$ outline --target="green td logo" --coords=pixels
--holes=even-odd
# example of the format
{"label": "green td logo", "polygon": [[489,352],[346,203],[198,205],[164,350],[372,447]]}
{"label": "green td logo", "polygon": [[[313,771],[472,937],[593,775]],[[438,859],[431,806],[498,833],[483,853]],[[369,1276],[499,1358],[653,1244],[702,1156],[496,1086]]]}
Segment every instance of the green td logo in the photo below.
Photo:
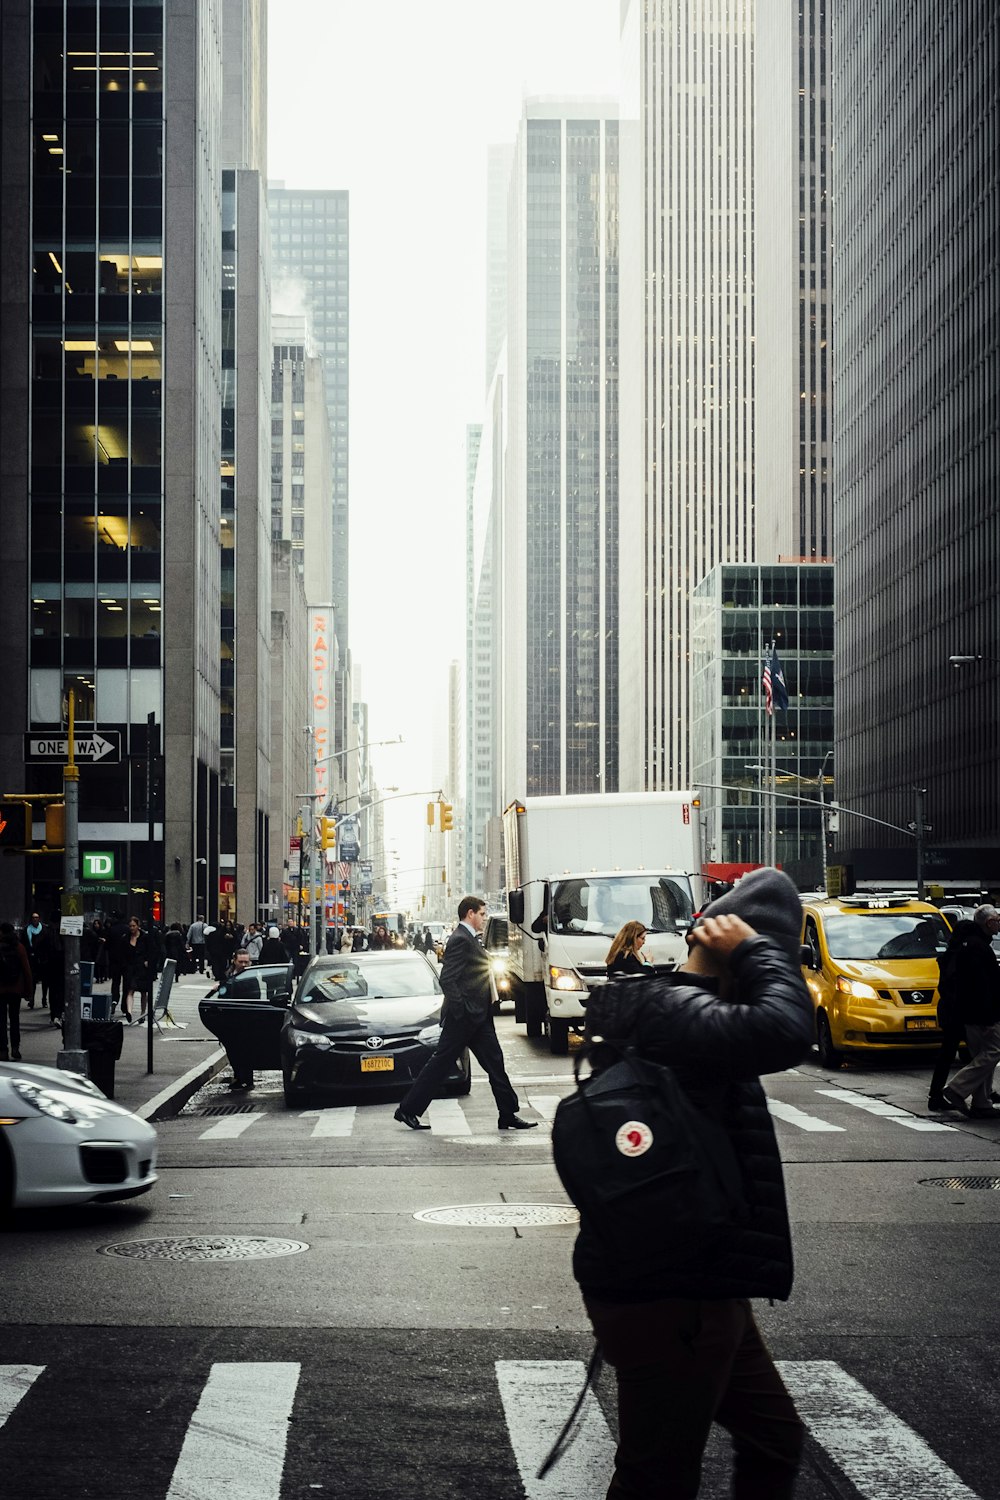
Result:
{"label": "green td logo", "polygon": [[82,875],[84,880],[102,880],[115,879],[115,857],[112,851],[91,851],[82,853]]}

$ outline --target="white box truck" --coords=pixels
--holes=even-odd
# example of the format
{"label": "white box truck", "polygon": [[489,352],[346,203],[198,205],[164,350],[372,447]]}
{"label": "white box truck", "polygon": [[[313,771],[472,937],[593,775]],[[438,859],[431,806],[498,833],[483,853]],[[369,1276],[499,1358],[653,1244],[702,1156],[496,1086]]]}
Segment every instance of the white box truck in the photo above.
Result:
{"label": "white box truck", "polygon": [[699,804],[694,792],[671,792],[530,798],[510,804],[503,816],[509,919],[509,964],[517,1019],[526,1025],[528,1036],[540,1036],[547,1029],[552,1054],[566,1054],[571,1030],[581,1030],[591,987],[606,981],[606,957],[615,933],[629,920],[640,920],[647,929],[646,953],[656,965],[677,966],[687,956],[685,933],[702,900]]}

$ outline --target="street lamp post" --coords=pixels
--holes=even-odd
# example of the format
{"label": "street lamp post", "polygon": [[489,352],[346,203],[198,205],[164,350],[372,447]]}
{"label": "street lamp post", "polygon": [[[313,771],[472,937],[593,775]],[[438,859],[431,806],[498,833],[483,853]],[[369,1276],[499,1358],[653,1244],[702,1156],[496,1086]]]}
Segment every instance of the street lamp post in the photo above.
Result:
{"label": "street lamp post", "polygon": [[825,893],[828,889],[828,859],[826,809],[824,790],[825,784],[826,767],[834,752],[832,747],[826,754],[822,763],[818,779],[819,783],[820,816],[821,832],[822,878],[822,888]]}

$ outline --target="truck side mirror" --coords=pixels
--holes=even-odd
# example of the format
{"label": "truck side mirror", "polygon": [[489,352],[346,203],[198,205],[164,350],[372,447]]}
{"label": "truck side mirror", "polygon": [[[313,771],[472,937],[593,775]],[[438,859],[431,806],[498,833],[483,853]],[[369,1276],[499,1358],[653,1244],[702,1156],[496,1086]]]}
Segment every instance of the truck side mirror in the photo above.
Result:
{"label": "truck side mirror", "polygon": [[522,889],[508,891],[508,906],[509,920],[520,926],[524,920],[524,893]]}

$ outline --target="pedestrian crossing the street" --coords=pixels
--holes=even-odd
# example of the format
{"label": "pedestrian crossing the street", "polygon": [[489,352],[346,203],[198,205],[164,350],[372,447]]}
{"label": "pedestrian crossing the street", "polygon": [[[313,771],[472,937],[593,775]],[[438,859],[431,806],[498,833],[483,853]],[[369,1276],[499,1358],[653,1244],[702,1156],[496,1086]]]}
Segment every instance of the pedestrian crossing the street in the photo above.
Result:
{"label": "pedestrian crossing the street", "polygon": [[[289,1436],[297,1420],[317,1421],[314,1405],[303,1388],[303,1365],[297,1362],[247,1360],[211,1363],[193,1410],[161,1470],[170,1476],[166,1489],[142,1485],[146,1500],[217,1500],[275,1500],[306,1490],[347,1495],[322,1457],[328,1448],[319,1432],[315,1473],[289,1475]],[[839,1364],[828,1360],[777,1361],[811,1439],[862,1500],[985,1500],[934,1451],[930,1443]],[[604,1494],[613,1468],[615,1441],[606,1413],[594,1391],[587,1391],[571,1440],[557,1464],[540,1480],[537,1471],[573,1407],[586,1375],[583,1360],[498,1360],[480,1372],[487,1389],[484,1406],[502,1422],[519,1478],[489,1492],[518,1500],[579,1500],[580,1496]],[[46,1365],[0,1364],[0,1466],[6,1462],[8,1432],[15,1456],[26,1449],[35,1423],[40,1423],[39,1438],[47,1420],[44,1403],[32,1393]],[[473,1453],[467,1477],[470,1494],[479,1489]],[[449,1446],[448,1405],[443,1406],[441,1440]],[[437,1445],[429,1433],[426,1463],[432,1468]],[[142,1464],[143,1443],[137,1441],[131,1462]],[[425,1493],[435,1491],[431,1472]]]}
{"label": "pedestrian crossing the street", "polygon": [[[333,1106],[287,1111],[264,1093],[257,1104],[239,1106],[239,1111],[204,1125],[196,1139],[211,1142],[240,1139],[252,1131],[256,1137],[278,1129],[287,1134],[290,1124],[302,1139],[337,1140],[405,1141],[408,1137],[388,1111],[372,1105]],[[892,1134],[900,1128],[925,1134],[954,1135],[960,1132],[959,1124],[928,1117],[845,1087],[817,1087],[808,1092],[798,1088],[796,1104],[769,1094],[767,1101],[771,1115],[794,1135],[846,1135],[877,1122]],[[424,1116],[432,1136],[479,1145],[492,1140],[495,1124],[494,1106],[487,1090],[477,1089],[470,1097],[433,1100]],[[522,1089],[522,1107],[539,1122],[539,1129],[517,1139],[517,1149],[546,1143],[558,1104],[573,1084],[567,1077],[565,1092],[557,1093],[547,1078],[542,1090]],[[186,1125],[197,1118],[193,1113],[182,1117]]]}

